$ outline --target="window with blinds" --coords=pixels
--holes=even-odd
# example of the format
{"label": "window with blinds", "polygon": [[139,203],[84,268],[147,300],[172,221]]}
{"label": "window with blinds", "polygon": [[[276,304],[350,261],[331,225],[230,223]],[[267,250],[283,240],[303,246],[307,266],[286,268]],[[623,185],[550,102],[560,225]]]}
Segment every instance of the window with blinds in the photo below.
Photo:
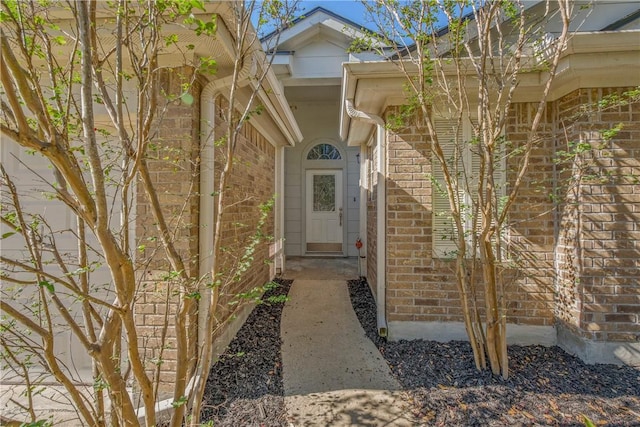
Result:
{"label": "window with blinds", "polygon": [[[441,118],[435,118],[434,124],[447,166],[452,179],[456,202],[461,218],[467,242],[471,242],[474,223],[477,230],[481,225],[481,217],[474,221],[474,205],[476,201],[477,185],[481,162],[480,156],[477,150],[477,144],[473,144],[473,129],[469,122],[460,123],[456,120]],[[432,154],[432,194],[433,228],[432,232],[433,240],[433,256],[437,258],[454,258],[458,249],[456,240],[457,232],[450,205],[443,170],[437,157]],[[504,170],[502,158],[496,160],[496,170],[494,174],[494,181],[499,184],[498,191],[503,188],[504,178]]]}

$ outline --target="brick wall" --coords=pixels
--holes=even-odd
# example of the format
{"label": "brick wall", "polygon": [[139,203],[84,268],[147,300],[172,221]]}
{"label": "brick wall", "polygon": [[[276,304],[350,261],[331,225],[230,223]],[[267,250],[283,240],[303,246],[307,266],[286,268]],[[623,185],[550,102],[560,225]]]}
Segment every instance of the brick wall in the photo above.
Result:
{"label": "brick wall", "polygon": [[[227,206],[223,219],[223,238],[224,256],[219,259],[224,273],[222,280],[230,282],[223,290],[217,317],[222,325],[232,318],[242,304],[231,304],[237,294],[265,284],[269,280],[268,243],[264,242],[257,246],[251,266],[239,280],[226,280],[232,276],[248,242],[255,235],[260,213],[259,205],[269,200],[275,193],[275,148],[248,122],[244,127],[239,139],[228,191]],[[162,115],[149,166],[153,180],[157,187],[160,201],[170,223],[170,228],[176,231],[177,247],[186,264],[191,278],[198,275],[199,196],[198,192],[199,172],[197,161],[199,157],[200,88],[197,84],[192,93],[195,102],[189,105],[176,101],[168,104]],[[172,389],[176,362],[174,321],[173,316],[177,307],[175,296],[179,285],[168,276],[171,269],[159,244],[155,225],[145,195],[139,190],[137,203],[136,236],[138,240],[137,245],[145,245],[139,252],[138,262],[141,266],[141,292],[135,308],[139,339],[144,349],[149,372],[159,369],[160,392],[168,392]],[[180,69],[166,72],[161,78],[162,88],[167,93],[178,93],[184,79]],[[223,156],[223,147],[218,147],[215,154],[216,183],[218,182]],[[274,214],[270,212],[263,232],[270,237],[274,231]],[[219,96],[216,107],[217,115],[216,123],[220,123],[226,104]],[[189,327],[193,341],[198,334],[195,316]],[[225,126],[216,126],[216,139],[222,135]],[[220,328],[216,335],[222,336],[225,328]]]}
{"label": "brick wall", "polygon": [[136,303],[135,312],[136,327],[142,356],[146,362],[146,366],[150,376],[159,380],[159,389],[162,394],[166,394],[172,391],[175,380],[175,372],[177,364],[176,337],[174,317],[177,307],[174,297],[179,290],[178,283],[167,278],[166,272],[155,270],[145,272],[141,284],[142,290]]}
{"label": "brick wall", "polygon": [[451,292],[455,292],[455,283],[452,276],[438,281],[442,273],[438,267],[433,265],[431,237],[431,184],[427,177],[431,170],[431,154],[425,130],[417,123],[413,123],[398,132],[389,132],[388,145],[387,216],[387,262],[388,266],[387,281],[387,298],[388,321],[440,321],[452,319],[450,309],[459,310],[459,303]]}
{"label": "brick wall", "polygon": [[[559,208],[559,219],[561,230],[558,252],[559,281],[558,294],[567,298],[559,298],[558,319],[576,335],[596,341],[638,341],[640,337],[640,230],[640,124],[640,104],[625,105],[598,111],[586,112],[584,106],[592,106],[606,96],[624,89],[580,89],[569,94],[558,101],[558,120],[567,137],[558,139],[558,149],[567,151],[567,143],[579,141],[594,148],[577,157],[574,162],[563,165],[563,178],[575,178],[564,182],[563,190],[567,200]],[[601,131],[610,129],[621,123],[623,129],[609,141],[603,140]],[[573,297],[577,303],[570,304]]]}
{"label": "brick wall", "polygon": [[[236,150],[232,172],[230,179],[231,185],[227,192],[227,206],[223,218],[223,236],[222,246],[226,256],[219,260],[223,281],[229,281],[236,270],[237,264],[248,243],[257,231],[257,223],[260,217],[260,206],[275,196],[275,149],[249,122],[243,127]],[[224,319],[231,315],[235,306],[228,303],[235,299],[236,294],[264,284],[270,279],[269,267],[265,262],[268,258],[268,243],[262,243],[256,249],[252,266],[243,276],[241,281],[231,281],[224,291],[220,306],[219,318]],[[225,155],[223,145],[215,151],[215,181],[217,186]],[[222,97],[218,97],[216,101],[217,122],[222,123],[223,116],[228,105]],[[274,215],[272,210],[263,231],[265,235],[274,236]],[[217,125],[215,131],[216,139],[222,138],[227,129],[224,125]]]}
{"label": "brick wall", "polygon": [[[190,275],[197,274],[199,173],[197,161],[199,148],[199,100],[200,86],[196,83],[191,91],[195,102],[189,105],[180,101],[164,102],[165,96],[160,94],[156,134],[149,146],[147,165],[170,230],[175,231],[176,248],[184,260]],[[137,216],[136,233],[139,262],[144,263],[147,270],[166,270],[170,268],[158,237],[155,221],[151,213],[149,200],[139,183],[136,205]],[[187,67],[165,70],[160,75],[160,91],[168,96],[175,96],[183,91],[180,85],[191,80],[192,70]]]}
{"label": "brick wall", "polygon": [[[508,322],[549,326],[554,325],[553,310],[555,276],[554,267],[554,255],[555,237],[553,196],[554,180],[554,131],[553,108],[547,108],[538,129],[539,141],[532,150],[527,176],[519,190],[517,198],[509,215],[508,242],[508,256],[512,263],[517,267],[504,287],[507,299]],[[505,131],[505,135],[514,149],[526,143],[538,103],[515,103],[510,112]],[[519,168],[520,157],[511,157],[507,164],[507,183],[514,182]]]}
{"label": "brick wall", "polygon": [[[389,135],[388,142],[387,223],[387,308],[389,321],[462,322],[461,305],[455,277],[455,266],[452,260],[433,258],[432,238],[432,186],[428,175],[431,171],[430,142],[425,128],[416,121],[403,129]],[[511,248],[512,260],[520,264],[520,274],[512,274],[506,284],[509,323],[549,326],[553,324],[553,214],[548,191],[552,174],[550,142],[534,153],[531,179],[525,185],[512,221],[511,234],[518,244]],[[522,142],[523,134],[531,118],[529,106],[513,109],[508,130],[515,143]],[[482,293],[479,288],[478,301],[483,305]]]}
{"label": "brick wall", "polygon": [[[199,98],[201,87],[196,82],[190,90],[194,101],[191,105],[178,100],[167,102],[165,96],[174,97],[182,93],[182,85],[192,79],[192,69],[186,67],[163,70],[159,77],[159,103],[156,134],[149,146],[147,165],[170,230],[175,233],[173,239],[190,277],[198,276],[198,246],[199,166],[197,160],[199,156],[199,133],[200,113]],[[140,345],[150,374],[157,370],[161,392],[169,392],[173,387],[176,364],[174,317],[177,307],[175,296],[179,291],[178,282],[171,279],[171,268],[161,244],[155,221],[150,208],[150,203],[140,183],[138,183],[136,211],[136,238],[137,256],[136,261],[140,279],[139,296],[135,306],[135,319]],[[197,326],[195,314],[188,326],[192,342],[197,338]]]}
{"label": "brick wall", "polygon": [[[580,320],[583,303],[579,273],[580,260],[579,245],[581,229],[579,225],[579,213],[580,209],[578,205],[580,186],[574,184],[575,177],[579,175],[580,158],[575,164],[571,158],[568,163],[563,162],[558,164],[558,224],[559,228],[556,255],[557,278],[556,315],[558,321],[569,327],[576,332],[580,330]],[[580,136],[579,128],[570,123],[579,112],[582,105],[586,105],[588,98],[579,91],[575,91],[558,100],[555,104],[559,123],[558,128],[564,132],[556,138],[556,153],[567,149],[568,142],[579,140]]]}
{"label": "brick wall", "polygon": [[[508,239],[509,261],[518,267],[507,270],[506,292],[509,323],[548,326],[560,322],[580,336],[595,340],[636,342],[640,339],[640,242],[640,105],[626,105],[598,113],[576,115],[585,105],[596,102],[614,90],[585,89],[572,92],[548,106],[539,129],[541,139],[532,152],[529,171],[509,218]],[[417,121],[398,131],[388,133],[387,221],[387,315],[389,321],[420,321],[435,322],[462,321],[459,297],[455,282],[453,262],[433,257],[431,227],[432,218],[430,173],[431,157],[426,130]],[[537,104],[522,103],[513,105],[506,128],[506,136],[515,148],[526,141]],[[589,142],[597,149],[582,156],[578,163],[557,164],[558,154],[566,149],[567,141]],[[598,131],[611,128],[621,122],[622,129],[611,141],[604,143]],[[507,182],[513,182],[520,158],[511,158],[507,166]],[[567,186],[578,174],[582,174],[581,186]],[[369,223],[369,242],[375,238],[375,230]],[[375,263],[369,263],[369,270],[375,270]]]}

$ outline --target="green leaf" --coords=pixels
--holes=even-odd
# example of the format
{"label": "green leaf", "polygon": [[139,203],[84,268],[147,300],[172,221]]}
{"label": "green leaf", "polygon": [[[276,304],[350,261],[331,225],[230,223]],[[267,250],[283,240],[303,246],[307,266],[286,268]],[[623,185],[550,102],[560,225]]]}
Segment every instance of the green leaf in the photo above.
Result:
{"label": "green leaf", "polygon": [[5,239],[17,233],[14,232],[9,232],[2,234],[2,236],[0,237],[0,241],[2,239]]}
{"label": "green leaf", "polygon": [[171,34],[165,37],[165,44],[167,47],[178,42],[178,38],[177,34]]}
{"label": "green leaf", "polygon": [[189,93],[184,93],[181,97],[182,102],[186,105],[192,105],[194,101],[194,96]]}
{"label": "green leaf", "polygon": [[582,414],[583,420],[585,427],[596,427],[593,421],[590,420],[586,415]]}
{"label": "green leaf", "polygon": [[185,396],[181,396],[180,398],[172,402],[172,406],[175,408],[181,407],[187,403],[187,397]]}
{"label": "green leaf", "polygon": [[215,59],[211,57],[203,57],[199,58],[200,63],[199,66],[199,71],[204,74],[209,74],[214,75],[217,71],[217,63]]}
{"label": "green leaf", "polygon": [[55,293],[55,289],[53,284],[50,282],[46,280],[44,280],[38,282],[38,286],[46,288],[50,293]]}
{"label": "green leaf", "polygon": [[204,11],[206,11],[204,4],[204,2],[200,0],[191,0],[191,2],[190,3],[193,8],[198,9]]}
{"label": "green leaf", "polygon": [[201,299],[201,295],[200,292],[196,292],[198,291],[190,293],[189,293],[185,295],[185,298],[190,299],[194,299],[199,301]]}
{"label": "green leaf", "polygon": [[290,298],[286,295],[278,295],[276,296],[271,296],[267,298],[266,298],[265,302],[272,304],[286,303],[289,299]]}
{"label": "green leaf", "polygon": [[21,427],[47,427],[52,425],[50,420],[39,420],[34,422],[26,423],[21,424]]}
{"label": "green leaf", "polygon": [[109,384],[100,377],[96,377],[94,380],[93,388],[97,391],[101,391],[109,388]]}

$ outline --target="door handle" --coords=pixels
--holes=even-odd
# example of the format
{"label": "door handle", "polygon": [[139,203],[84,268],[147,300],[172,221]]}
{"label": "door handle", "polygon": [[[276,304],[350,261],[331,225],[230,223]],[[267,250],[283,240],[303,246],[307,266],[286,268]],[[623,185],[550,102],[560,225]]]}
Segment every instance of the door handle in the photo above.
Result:
{"label": "door handle", "polygon": [[343,208],[339,208],[339,226],[342,226],[343,214]]}

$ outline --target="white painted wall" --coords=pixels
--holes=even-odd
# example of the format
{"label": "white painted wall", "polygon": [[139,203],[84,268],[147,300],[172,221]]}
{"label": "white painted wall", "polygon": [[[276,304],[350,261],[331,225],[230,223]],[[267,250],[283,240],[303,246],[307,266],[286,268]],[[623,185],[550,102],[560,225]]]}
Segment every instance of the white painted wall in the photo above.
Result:
{"label": "white painted wall", "polygon": [[[21,205],[24,212],[43,216],[55,234],[55,243],[60,253],[70,261],[69,268],[73,269],[73,264],[77,257],[77,240],[74,236],[77,226],[77,218],[65,204],[48,196],[54,193],[50,183],[55,182],[51,166],[48,161],[38,154],[30,154],[16,143],[4,137],[0,146],[0,155],[2,163],[21,196]],[[57,323],[55,341],[56,354],[68,369],[74,380],[91,381],[91,359],[77,338],[70,331],[54,309],[52,313],[53,321]],[[90,273],[90,284],[93,295],[111,303],[113,294],[110,275],[108,269],[102,265]],[[22,291],[18,299],[9,300],[15,293],[11,282],[2,280],[2,298],[7,298],[9,303],[19,308],[22,304],[29,305],[37,300],[38,288],[35,284],[23,286]],[[0,247],[3,255],[9,259],[26,260],[30,259],[23,238],[17,234],[1,240]],[[59,285],[55,284],[56,292],[79,324],[83,324],[80,302]],[[119,229],[120,203],[112,203],[112,228]],[[63,273],[54,261],[45,268],[52,275],[63,277]],[[96,239],[87,227],[87,238],[92,247],[100,249]],[[91,261],[104,263],[103,257],[89,251],[88,255]],[[3,380],[10,380],[13,373],[4,368],[0,373]],[[34,280],[34,276],[30,274],[12,275],[23,280]],[[9,230],[4,224],[0,226],[0,233],[4,235]],[[43,259],[53,260],[53,255],[45,253]],[[34,366],[33,371],[42,372],[41,366]],[[41,233],[47,234],[45,226],[40,226]],[[3,209],[3,213],[11,208],[7,204]]]}
{"label": "white painted wall", "polygon": [[319,40],[308,44],[300,49],[296,49],[292,62],[293,70],[297,77],[314,78],[336,77],[340,79],[342,72],[341,62],[349,61],[349,57],[344,48],[323,40]]}
{"label": "white painted wall", "polygon": [[336,101],[302,102],[291,102],[293,111],[304,136],[303,142],[295,147],[285,149],[285,253],[289,256],[298,256],[305,255],[306,246],[305,225],[305,169],[318,167],[317,160],[314,164],[306,160],[306,155],[310,148],[318,143],[327,142],[337,146],[345,157],[343,161],[327,161],[322,165],[326,168],[342,167],[344,177],[343,190],[343,201],[345,230],[343,247],[347,256],[357,256],[357,251],[354,245],[359,233],[359,168],[356,155],[360,152],[357,147],[348,147],[339,139],[339,93],[336,89]]}

